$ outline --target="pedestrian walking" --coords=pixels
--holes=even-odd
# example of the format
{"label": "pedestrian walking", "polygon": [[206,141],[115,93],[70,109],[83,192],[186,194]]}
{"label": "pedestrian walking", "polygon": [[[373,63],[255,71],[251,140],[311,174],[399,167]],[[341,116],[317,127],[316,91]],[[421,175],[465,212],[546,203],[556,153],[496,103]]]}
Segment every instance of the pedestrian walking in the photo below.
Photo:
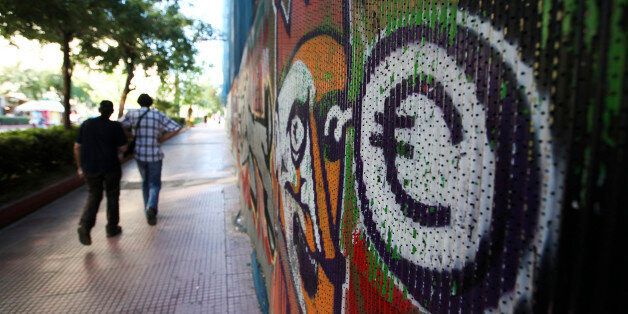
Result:
{"label": "pedestrian walking", "polygon": [[126,149],[127,139],[120,122],[109,120],[113,110],[113,102],[105,100],[100,103],[99,110],[101,116],[87,120],[81,124],[74,148],[74,154],[77,166],[77,172],[80,177],[84,177],[88,187],[88,198],[81,217],[78,230],[79,240],[83,245],[91,245],[90,233],[96,222],[96,215],[103,196],[103,189],[106,193],[107,201],[107,218],[106,233],[108,237],[113,237],[118,235],[123,231],[119,225],[119,202],[122,154]]}
{"label": "pedestrian walking", "polygon": [[158,203],[161,186],[161,173],[164,154],[161,148],[161,143],[174,136],[181,130],[181,126],[161,112],[150,108],[153,103],[153,99],[148,94],[141,94],[136,102],[142,107],[138,110],[129,111],[122,120],[122,126],[128,130],[131,129],[135,139],[134,155],[142,180],[142,188],[144,204],[144,209],[148,224],[153,225],[157,224]]}

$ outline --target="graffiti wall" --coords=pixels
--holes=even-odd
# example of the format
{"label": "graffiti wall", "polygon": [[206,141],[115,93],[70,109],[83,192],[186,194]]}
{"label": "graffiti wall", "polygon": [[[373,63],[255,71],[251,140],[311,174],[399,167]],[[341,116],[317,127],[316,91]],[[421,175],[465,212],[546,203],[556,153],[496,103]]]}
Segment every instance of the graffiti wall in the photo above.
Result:
{"label": "graffiti wall", "polygon": [[[240,183],[243,212],[263,270],[272,313],[471,312],[557,311],[591,305],[578,297],[606,284],[605,279],[573,276],[592,263],[608,261],[611,269],[616,261],[613,256],[599,257],[590,239],[597,236],[613,241],[617,228],[594,235],[579,232],[621,223],[626,214],[617,212],[622,198],[621,173],[626,174],[626,108],[627,1],[490,1],[260,0],[238,74],[229,93],[229,127]],[[605,218],[582,227],[582,221],[594,216]],[[585,286],[562,293],[561,284]]]}

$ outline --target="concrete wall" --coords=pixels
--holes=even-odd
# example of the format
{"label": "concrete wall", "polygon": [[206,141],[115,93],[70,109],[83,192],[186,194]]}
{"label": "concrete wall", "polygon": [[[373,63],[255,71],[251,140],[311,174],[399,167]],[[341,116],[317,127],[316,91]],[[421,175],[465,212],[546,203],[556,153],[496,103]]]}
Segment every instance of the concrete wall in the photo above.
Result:
{"label": "concrete wall", "polygon": [[[612,305],[613,293],[606,290],[616,263],[613,254],[594,246],[597,237],[616,242],[617,231],[626,214],[618,211],[626,189],[617,184],[626,172],[626,47],[626,1],[587,2],[581,5],[571,1],[364,1],[260,0],[238,74],[228,96],[229,128],[239,172],[243,209],[265,278],[272,312],[372,312],[547,311],[603,309]],[[587,267],[598,262],[611,268],[597,276],[585,273]],[[572,290],[559,287],[564,284],[575,284]],[[584,224],[587,217],[601,218]]]}

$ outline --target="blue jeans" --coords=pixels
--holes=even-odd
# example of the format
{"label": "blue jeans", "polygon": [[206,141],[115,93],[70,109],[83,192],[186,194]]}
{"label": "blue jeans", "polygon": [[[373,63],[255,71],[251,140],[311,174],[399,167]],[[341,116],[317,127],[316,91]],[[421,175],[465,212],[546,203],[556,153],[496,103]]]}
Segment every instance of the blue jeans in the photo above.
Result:
{"label": "blue jeans", "polygon": [[146,212],[150,208],[157,210],[158,206],[159,193],[161,188],[161,179],[162,161],[152,162],[147,162],[136,160],[137,162],[138,168],[142,178],[142,182],[143,198]]}

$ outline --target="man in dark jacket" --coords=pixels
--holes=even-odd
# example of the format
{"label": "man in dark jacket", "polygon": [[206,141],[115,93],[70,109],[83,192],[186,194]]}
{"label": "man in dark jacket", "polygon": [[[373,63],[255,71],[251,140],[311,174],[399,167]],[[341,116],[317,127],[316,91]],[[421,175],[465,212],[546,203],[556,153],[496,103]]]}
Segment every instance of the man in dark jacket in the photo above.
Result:
{"label": "man in dark jacket", "polygon": [[99,111],[102,115],[87,120],[81,125],[74,149],[74,153],[78,169],[78,175],[86,180],[89,195],[78,228],[79,241],[84,245],[91,245],[90,231],[95,225],[97,212],[105,189],[107,198],[107,221],[106,232],[108,237],[113,237],[118,235],[123,231],[119,225],[119,202],[122,154],[126,149],[127,139],[120,123],[108,120],[113,112],[113,105],[111,101],[105,100],[100,103]]}

